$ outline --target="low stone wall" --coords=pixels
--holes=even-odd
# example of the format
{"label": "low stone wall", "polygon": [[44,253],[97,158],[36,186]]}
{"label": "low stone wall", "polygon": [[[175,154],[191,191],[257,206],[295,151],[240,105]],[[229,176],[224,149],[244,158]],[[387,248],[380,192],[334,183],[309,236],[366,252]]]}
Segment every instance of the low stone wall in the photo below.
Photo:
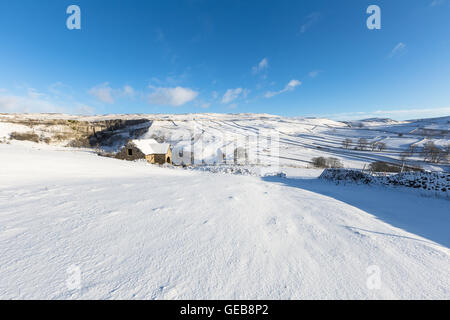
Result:
{"label": "low stone wall", "polygon": [[[191,170],[209,172],[219,174],[228,174],[249,176],[268,177],[275,177],[286,178],[286,173],[278,170],[270,170],[270,168],[252,167],[247,167],[235,165],[216,165],[218,166],[210,165],[201,165],[197,166],[188,166],[184,168],[187,170]],[[266,170],[260,170],[264,168]]]}
{"label": "low stone wall", "polygon": [[450,194],[450,173],[440,172],[407,172],[396,174],[385,175],[381,174],[371,174],[356,170],[342,169],[326,169],[319,178],[339,183],[371,184],[391,186],[399,186],[449,196]]}

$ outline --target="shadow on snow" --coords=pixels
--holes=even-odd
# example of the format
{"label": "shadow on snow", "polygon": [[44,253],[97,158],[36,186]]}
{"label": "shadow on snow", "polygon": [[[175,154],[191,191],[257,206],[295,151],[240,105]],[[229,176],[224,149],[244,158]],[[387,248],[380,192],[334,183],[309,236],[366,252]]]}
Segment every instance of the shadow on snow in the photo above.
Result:
{"label": "shadow on snow", "polygon": [[[448,248],[450,247],[450,214],[448,210],[450,204],[448,200],[444,199],[423,196],[407,190],[397,190],[393,188],[387,188],[375,186],[344,184],[337,185],[333,183],[316,179],[301,179],[270,177],[263,177],[264,181],[275,183],[294,188],[299,188],[329,197],[345,203],[364,211],[393,226],[443,245]],[[424,241],[401,235],[387,234],[371,230],[362,230],[368,232],[381,234],[385,236],[399,237],[417,241]],[[356,229],[355,227],[349,226],[343,226],[350,229]]]}

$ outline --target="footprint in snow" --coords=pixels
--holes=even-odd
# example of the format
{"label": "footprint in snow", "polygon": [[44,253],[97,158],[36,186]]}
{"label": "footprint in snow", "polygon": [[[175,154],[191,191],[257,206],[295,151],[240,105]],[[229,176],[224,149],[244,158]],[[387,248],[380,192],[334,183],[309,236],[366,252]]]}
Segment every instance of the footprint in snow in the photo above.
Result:
{"label": "footprint in snow", "polygon": [[167,286],[169,285],[161,285],[158,289],[154,291],[152,295],[152,299],[156,300],[157,299],[162,299],[166,300],[175,299],[179,294],[175,286],[169,287]]}

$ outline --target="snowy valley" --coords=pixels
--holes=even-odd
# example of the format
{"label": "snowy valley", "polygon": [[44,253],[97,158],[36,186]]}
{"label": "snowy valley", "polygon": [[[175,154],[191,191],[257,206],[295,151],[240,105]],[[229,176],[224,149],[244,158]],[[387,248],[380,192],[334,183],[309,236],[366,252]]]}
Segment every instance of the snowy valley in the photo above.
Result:
{"label": "snowy valley", "polygon": [[[2,115],[0,121],[0,298],[5,299],[450,299],[450,222],[448,194],[423,193],[403,187],[387,187],[381,184],[338,183],[319,178],[324,170],[313,165],[316,157],[335,158],[347,169],[367,169],[372,162],[380,161],[438,172],[443,182],[449,170],[448,157],[433,161],[424,161],[422,149],[430,141],[444,153],[449,143],[450,117],[399,122],[386,119],[371,119],[356,122],[246,114],[238,115],[197,114],[181,115],[120,115],[81,117],[65,115]],[[174,165],[151,165],[144,161],[124,161],[110,157],[130,138],[144,138],[171,143]],[[256,152],[257,157],[246,156],[242,164],[232,154],[240,144]],[[180,166],[187,152],[194,152],[196,161]],[[269,143],[259,141],[261,137],[270,137]]]}

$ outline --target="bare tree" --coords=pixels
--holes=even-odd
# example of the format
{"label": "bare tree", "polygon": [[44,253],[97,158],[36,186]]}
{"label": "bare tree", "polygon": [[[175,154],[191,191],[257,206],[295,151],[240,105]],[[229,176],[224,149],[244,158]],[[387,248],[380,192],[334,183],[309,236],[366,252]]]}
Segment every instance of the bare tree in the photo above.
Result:
{"label": "bare tree", "polygon": [[377,146],[378,146],[378,150],[381,152],[385,150],[386,148],[386,143],[382,142],[379,142]]}
{"label": "bare tree", "polygon": [[374,151],[377,147],[379,142],[374,141],[374,143],[373,141],[370,145],[371,149],[371,151]]}
{"label": "bare tree", "polygon": [[353,140],[349,138],[346,138],[343,142],[343,144],[342,142],[344,148],[347,149],[348,149],[353,142]]}
{"label": "bare tree", "polygon": [[417,145],[413,144],[412,143],[409,147],[409,152],[411,157],[414,153],[415,153],[417,149]]}
{"label": "bare tree", "polygon": [[327,168],[327,162],[326,158],[322,157],[317,157],[312,159],[312,163],[315,167],[320,168]]}
{"label": "bare tree", "polygon": [[444,155],[444,159],[447,163],[448,162],[450,161],[450,144],[446,144],[444,147],[444,151],[443,149]]}
{"label": "bare tree", "polygon": [[445,153],[446,152],[442,150],[438,147],[437,147],[433,141],[429,141],[424,145],[423,152],[424,161],[429,161],[433,163],[438,163],[445,159],[446,158]]}
{"label": "bare tree", "polygon": [[343,168],[343,164],[339,159],[330,157],[330,158],[321,157],[317,157],[312,159],[312,163],[315,167],[320,168]]}
{"label": "bare tree", "polygon": [[329,168],[343,168],[343,164],[340,160],[336,158],[331,157],[327,159],[327,164]]}
{"label": "bare tree", "polygon": [[364,138],[360,138],[358,141],[358,146],[360,150],[366,150],[366,149],[368,145],[368,140]]}
{"label": "bare tree", "polygon": [[400,153],[400,159],[402,164],[401,168],[401,172],[405,171],[404,170],[404,168],[407,162],[407,160],[409,156],[409,151],[404,151]]}

